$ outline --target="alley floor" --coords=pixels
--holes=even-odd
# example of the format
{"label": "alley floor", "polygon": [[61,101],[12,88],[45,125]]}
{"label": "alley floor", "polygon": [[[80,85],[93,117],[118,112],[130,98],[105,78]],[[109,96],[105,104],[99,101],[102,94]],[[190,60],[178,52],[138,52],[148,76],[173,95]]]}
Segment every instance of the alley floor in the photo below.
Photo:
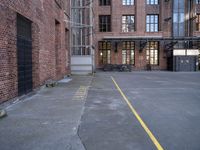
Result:
{"label": "alley floor", "polygon": [[32,96],[6,107],[8,116],[0,120],[0,150],[6,150],[78,150],[154,150],[158,149],[173,150],[200,150],[200,145],[199,141],[200,137],[200,72],[194,72],[183,73],[179,72],[120,72],[99,72],[92,76],[73,76],[71,81],[67,83],[61,82],[54,88],[44,88]]}

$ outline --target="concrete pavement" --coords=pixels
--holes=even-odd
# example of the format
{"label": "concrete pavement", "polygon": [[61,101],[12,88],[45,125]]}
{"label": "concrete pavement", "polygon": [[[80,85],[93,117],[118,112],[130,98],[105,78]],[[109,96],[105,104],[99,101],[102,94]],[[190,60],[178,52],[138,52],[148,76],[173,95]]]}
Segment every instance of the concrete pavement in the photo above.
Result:
{"label": "concrete pavement", "polygon": [[[77,134],[77,132],[80,121],[81,116],[83,112],[85,101],[84,97],[87,93],[87,89],[91,82],[92,77],[88,76],[74,76],[69,83],[63,82],[59,82],[57,86],[53,88],[45,88],[41,90],[36,94],[30,97],[11,105],[6,108],[8,115],[7,117],[0,120],[0,150],[85,150]],[[80,93],[80,86],[84,87],[84,93]]]}
{"label": "concrete pavement", "polygon": [[72,81],[68,83],[61,82],[54,88],[45,88],[41,90],[35,95],[27,98],[12,105],[7,108],[8,116],[0,120],[0,150],[57,150],[138,150],[156,150],[156,146],[141,124],[136,115],[132,113],[122,95],[113,82],[111,76],[113,77],[123,93],[137,112],[138,114],[158,141],[161,146],[166,150],[199,150],[200,146],[199,142],[200,136],[200,84],[199,80],[200,76],[199,72],[182,73],[166,72],[110,72],[98,72],[95,77],[85,76],[74,76]]}
{"label": "concrete pavement", "polygon": [[98,73],[94,79],[90,89],[88,93],[88,97],[86,102],[85,109],[80,126],[79,133],[81,139],[87,150],[153,150],[157,149],[155,145],[143,128],[136,117],[131,111],[112,81],[110,76],[113,76],[115,80],[132,105],[161,145],[166,150],[200,150],[200,145],[199,141],[200,135],[200,73],[198,72],[183,73],[173,72],[147,72],[115,73]]}

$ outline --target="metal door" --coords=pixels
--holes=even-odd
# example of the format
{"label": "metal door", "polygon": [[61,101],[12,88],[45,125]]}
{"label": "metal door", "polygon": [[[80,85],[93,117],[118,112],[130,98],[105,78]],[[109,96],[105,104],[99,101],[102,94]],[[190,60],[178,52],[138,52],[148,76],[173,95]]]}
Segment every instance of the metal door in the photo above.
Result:
{"label": "metal door", "polygon": [[195,56],[175,56],[174,59],[174,64],[175,68],[174,66],[174,71],[196,71],[196,64],[197,60]]}
{"label": "metal door", "polygon": [[18,75],[18,95],[22,95],[32,91],[32,40],[31,35],[31,21],[30,21],[22,16],[21,15],[17,15],[17,57]]}

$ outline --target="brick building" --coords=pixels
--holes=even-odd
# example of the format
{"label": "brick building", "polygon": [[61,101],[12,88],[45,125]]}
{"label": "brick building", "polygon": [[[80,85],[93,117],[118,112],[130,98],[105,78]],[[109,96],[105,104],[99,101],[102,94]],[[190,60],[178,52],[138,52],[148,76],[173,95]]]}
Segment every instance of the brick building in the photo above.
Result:
{"label": "brick building", "polygon": [[69,71],[69,33],[69,26],[66,20],[69,19],[70,13],[70,0],[25,0],[1,0],[0,3],[0,103],[6,100],[25,94],[42,85],[49,79],[57,80],[63,78]]}
{"label": "brick building", "polygon": [[106,64],[131,64],[134,70],[147,70],[149,67],[154,70],[161,70],[174,69],[176,56],[182,56],[181,61],[187,56],[194,56],[193,58],[189,58],[196,66],[192,69],[196,70],[197,66],[197,55],[199,54],[200,28],[200,0],[97,0],[94,1],[95,19],[95,32],[96,66],[97,68],[101,68]]}

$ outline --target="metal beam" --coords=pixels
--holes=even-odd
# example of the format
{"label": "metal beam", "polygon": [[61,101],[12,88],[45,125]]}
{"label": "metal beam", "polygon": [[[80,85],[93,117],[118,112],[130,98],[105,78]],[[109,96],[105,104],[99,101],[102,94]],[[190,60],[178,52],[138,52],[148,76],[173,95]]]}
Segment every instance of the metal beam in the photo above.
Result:
{"label": "metal beam", "polygon": [[142,36],[144,37],[140,36],[123,36],[119,37],[121,36],[115,37],[117,36],[113,37],[109,36],[108,37],[104,37],[103,40],[108,41],[116,41],[114,40],[123,41],[145,41],[143,40],[150,41],[200,41],[200,37],[162,37],[154,36],[156,37],[150,36]]}

